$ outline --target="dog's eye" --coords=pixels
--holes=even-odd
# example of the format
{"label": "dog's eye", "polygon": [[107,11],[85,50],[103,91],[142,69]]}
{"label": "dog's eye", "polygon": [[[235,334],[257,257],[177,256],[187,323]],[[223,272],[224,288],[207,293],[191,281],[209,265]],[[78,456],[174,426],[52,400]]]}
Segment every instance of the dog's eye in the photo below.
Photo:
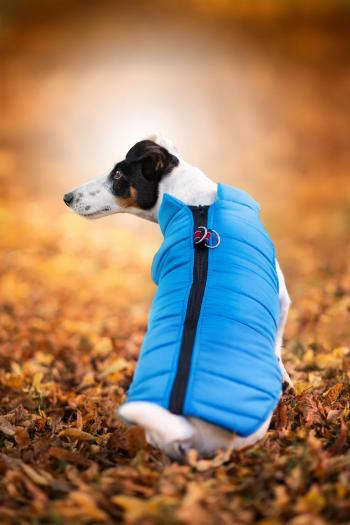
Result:
{"label": "dog's eye", "polygon": [[123,175],[121,171],[119,170],[115,170],[113,173],[113,179],[116,180],[120,179]]}

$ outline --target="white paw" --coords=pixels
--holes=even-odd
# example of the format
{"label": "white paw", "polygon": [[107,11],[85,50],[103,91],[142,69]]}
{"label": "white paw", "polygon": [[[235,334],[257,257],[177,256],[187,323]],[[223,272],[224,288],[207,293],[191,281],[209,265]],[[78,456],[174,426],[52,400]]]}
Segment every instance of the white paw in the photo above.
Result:
{"label": "white paw", "polygon": [[293,382],[283,364],[281,360],[280,362],[280,366],[282,374],[282,378],[283,384],[288,384],[286,385],[290,388],[294,388]]}

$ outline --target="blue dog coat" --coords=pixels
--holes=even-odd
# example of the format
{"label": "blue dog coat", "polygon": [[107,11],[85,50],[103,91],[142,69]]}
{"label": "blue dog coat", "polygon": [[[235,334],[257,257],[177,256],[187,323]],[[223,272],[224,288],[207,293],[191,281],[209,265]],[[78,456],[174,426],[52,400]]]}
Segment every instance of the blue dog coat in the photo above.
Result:
{"label": "blue dog coat", "polygon": [[[153,402],[177,414],[196,417],[243,436],[249,435],[258,429],[277,405],[282,389],[281,371],[274,350],[279,314],[278,287],[274,247],[259,219],[259,206],[246,192],[219,183],[217,199],[211,206],[189,206],[168,194],[164,194],[158,217],[164,240],[152,263],[152,278],[159,287],[153,301],[146,334],[132,384],[128,392],[128,402],[138,401]],[[221,241],[215,249],[208,248],[206,242],[194,243],[194,232],[200,239],[202,231],[212,232],[212,248]]]}

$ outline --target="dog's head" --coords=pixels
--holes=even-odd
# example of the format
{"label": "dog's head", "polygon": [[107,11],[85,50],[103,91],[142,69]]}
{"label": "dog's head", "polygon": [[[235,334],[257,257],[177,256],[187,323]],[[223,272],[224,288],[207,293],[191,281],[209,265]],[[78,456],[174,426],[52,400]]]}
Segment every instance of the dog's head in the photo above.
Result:
{"label": "dog's head", "polygon": [[153,136],[135,144],[127,153],[125,159],[117,163],[108,175],[91,181],[75,188],[64,196],[64,202],[74,211],[85,218],[96,218],[120,212],[128,212],[148,218],[153,219],[152,209],[156,206],[159,196],[159,185],[163,177],[170,174],[179,163],[174,146],[166,139],[157,136]]}

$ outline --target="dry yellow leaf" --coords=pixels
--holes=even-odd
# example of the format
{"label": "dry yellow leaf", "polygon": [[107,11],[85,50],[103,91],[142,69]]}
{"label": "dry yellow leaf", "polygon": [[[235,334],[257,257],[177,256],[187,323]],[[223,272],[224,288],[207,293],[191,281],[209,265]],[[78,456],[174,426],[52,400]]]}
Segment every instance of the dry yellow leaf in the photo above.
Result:
{"label": "dry yellow leaf", "polygon": [[41,382],[43,377],[43,373],[41,372],[37,372],[36,374],[35,372],[32,382],[32,386],[34,390],[38,393],[42,392],[41,391]]}
{"label": "dry yellow leaf", "polygon": [[47,366],[51,364],[53,360],[53,355],[39,351],[35,353],[35,359],[39,364]]}
{"label": "dry yellow leaf", "polygon": [[295,383],[294,388],[297,395],[299,395],[310,388],[311,388],[311,386],[309,382],[305,382],[302,381]]}
{"label": "dry yellow leaf", "polygon": [[121,357],[115,360],[110,364],[101,372],[99,376],[100,378],[104,378],[112,374],[116,374],[121,371],[127,369],[131,367],[131,363],[125,359]]}
{"label": "dry yellow leaf", "polygon": [[[82,516],[87,517],[94,522],[103,522],[107,521],[108,517],[105,512],[99,509],[93,496],[93,494],[84,492],[79,490],[80,491],[74,491],[70,493],[68,500],[69,503],[74,505],[75,509],[71,509],[71,512],[69,512],[69,506],[66,513],[67,517],[71,514],[72,518],[78,519],[79,515]],[[75,511],[74,510],[78,511],[78,515]]]}
{"label": "dry yellow leaf", "polygon": [[159,496],[157,495],[150,499],[144,500],[136,497],[119,495],[111,498],[111,501],[124,509],[127,522],[131,523],[143,517],[155,516],[163,507],[175,506],[177,502],[176,498],[164,496]]}
{"label": "dry yellow leaf", "polygon": [[49,473],[40,472],[34,469],[29,465],[23,463],[22,468],[22,469],[29,478],[36,484],[41,486],[45,486],[49,485],[52,478]]}
{"label": "dry yellow leaf", "polygon": [[69,428],[60,432],[59,437],[68,437],[74,440],[85,441],[94,441],[95,437],[91,434],[87,432],[80,430],[76,428]]}
{"label": "dry yellow leaf", "polygon": [[335,402],[338,398],[342,390],[343,386],[341,383],[337,383],[329,389],[322,395],[324,396],[326,402],[331,404]]}
{"label": "dry yellow leaf", "polygon": [[306,494],[306,495],[301,497],[297,500],[296,507],[297,512],[309,512],[317,514],[323,510],[325,503],[325,499],[318,486],[315,483]]}

